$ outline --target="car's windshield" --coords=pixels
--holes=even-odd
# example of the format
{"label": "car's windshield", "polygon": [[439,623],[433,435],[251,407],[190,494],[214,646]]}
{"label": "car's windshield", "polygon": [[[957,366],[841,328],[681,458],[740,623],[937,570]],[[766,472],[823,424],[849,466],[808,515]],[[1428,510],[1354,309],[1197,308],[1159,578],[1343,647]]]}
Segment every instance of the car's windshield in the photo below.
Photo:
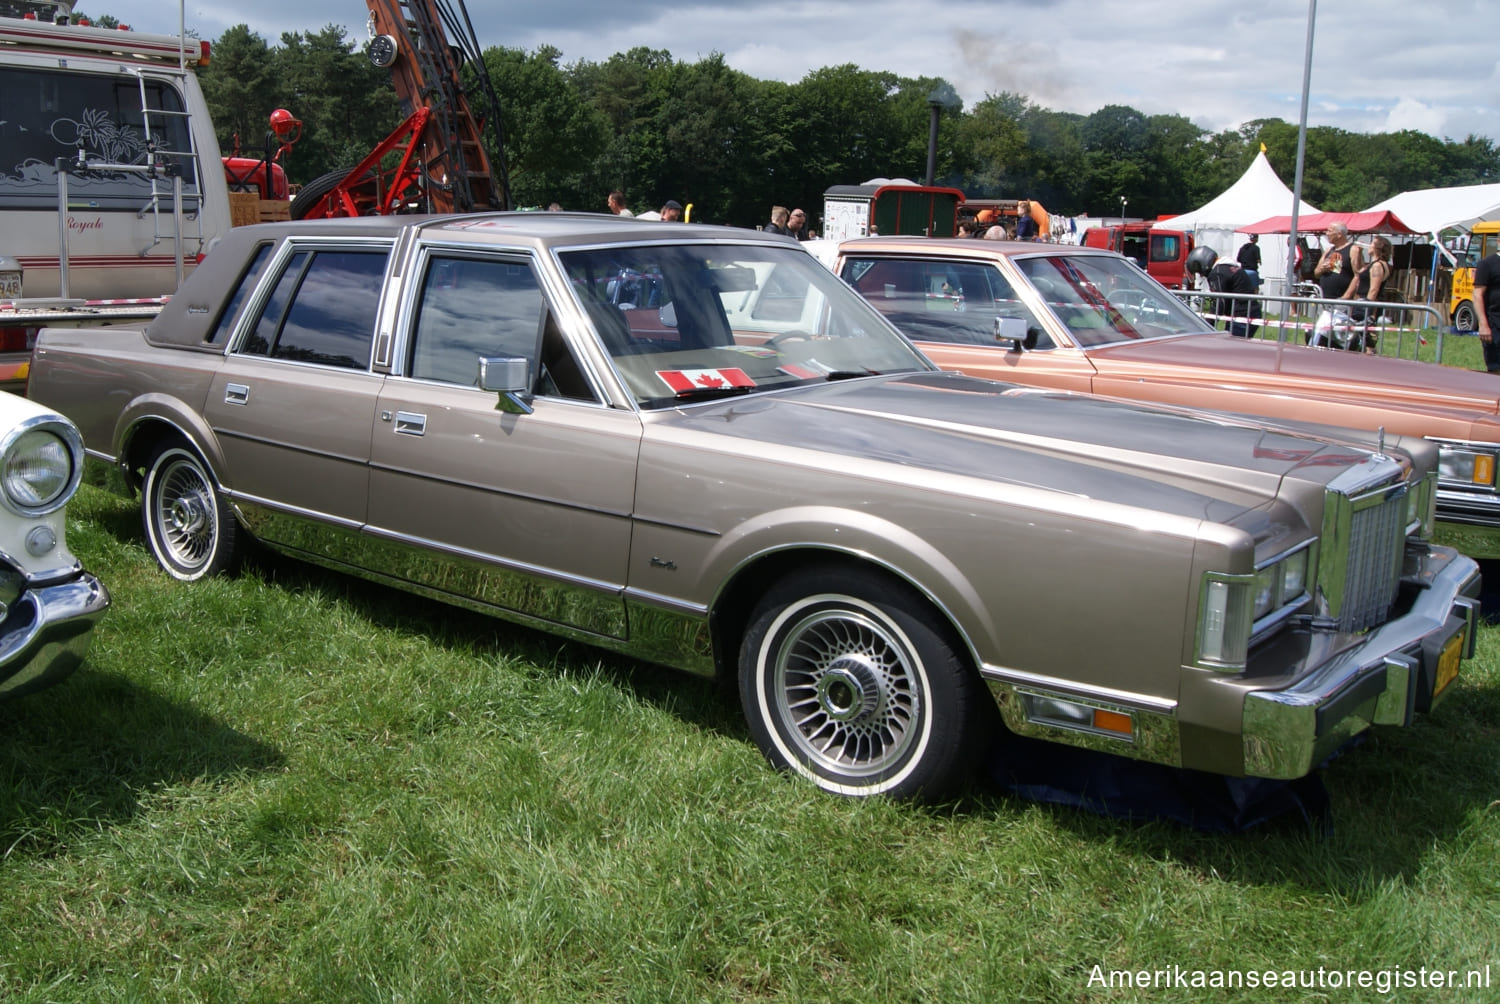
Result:
{"label": "car's windshield", "polygon": [[1058,254],[1021,257],[1014,261],[1040,295],[1045,304],[1083,347],[1182,333],[1210,331],[1209,325],[1171,293],[1126,259],[1111,255]]}
{"label": "car's windshield", "polygon": [[719,244],[663,244],[566,251],[558,255],[577,296],[620,375],[643,408],[661,407],[717,395],[747,393],[805,382],[930,368],[930,364],[880,318],[865,302],[813,258],[796,247]]}

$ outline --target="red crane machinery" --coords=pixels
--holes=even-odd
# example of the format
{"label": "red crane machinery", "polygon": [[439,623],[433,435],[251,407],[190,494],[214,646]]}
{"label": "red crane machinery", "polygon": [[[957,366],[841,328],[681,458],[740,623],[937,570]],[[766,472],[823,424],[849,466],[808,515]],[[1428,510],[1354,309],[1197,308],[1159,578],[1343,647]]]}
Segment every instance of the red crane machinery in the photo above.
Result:
{"label": "red crane machinery", "polygon": [[[291,215],[296,219],[417,212],[460,212],[511,208],[498,101],[462,0],[368,0],[370,40],[366,51],[374,64],[391,70],[394,87],[408,118],[351,170],[334,172],[307,183],[292,202]],[[462,73],[467,65],[476,96],[484,103],[484,118],[474,115]],[[492,161],[483,143],[486,124],[493,130],[496,158]]]}

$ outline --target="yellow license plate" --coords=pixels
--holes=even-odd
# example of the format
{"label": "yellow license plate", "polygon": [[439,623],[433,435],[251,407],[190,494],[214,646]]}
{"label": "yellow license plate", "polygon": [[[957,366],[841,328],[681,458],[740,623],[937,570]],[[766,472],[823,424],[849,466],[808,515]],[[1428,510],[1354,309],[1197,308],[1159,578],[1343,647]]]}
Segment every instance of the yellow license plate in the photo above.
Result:
{"label": "yellow license plate", "polygon": [[1437,696],[1458,676],[1464,639],[1464,632],[1460,631],[1443,646],[1438,662],[1435,685],[1433,696]]}

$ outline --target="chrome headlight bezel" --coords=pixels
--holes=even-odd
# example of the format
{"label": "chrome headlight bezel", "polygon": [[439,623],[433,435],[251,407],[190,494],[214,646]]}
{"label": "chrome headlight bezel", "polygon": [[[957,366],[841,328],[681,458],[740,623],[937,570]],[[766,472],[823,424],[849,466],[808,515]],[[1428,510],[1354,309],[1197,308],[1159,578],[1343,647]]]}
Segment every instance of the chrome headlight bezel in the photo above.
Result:
{"label": "chrome headlight bezel", "polygon": [[1200,597],[1195,665],[1232,674],[1247,668],[1249,648],[1311,602],[1312,581],[1316,574],[1317,554],[1316,539],[1310,539],[1257,563],[1255,572],[1247,575],[1211,572],[1205,574]]}
{"label": "chrome headlight bezel", "polygon": [[1241,672],[1246,668],[1252,623],[1253,602],[1256,579],[1255,574],[1241,575],[1211,571],[1204,574],[1200,595],[1195,655],[1195,665],[1223,672]]}
{"label": "chrome headlight bezel", "polygon": [[75,493],[81,481],[84,453],[81,435],[71,422],[54,413],[31,416],[11,427],[0,438],[0,503],[13,514],[28,518],[45,516],[63,509]]}
{"label": "chrome headlight bezel", "polygon": [[1407,530],[1408,536],[1414,535],[1429,539],[1434,531],[1436,515],[1436,503],[1438,476],[1435,472],[1430,472],[1426,475],[1412,480],[1408,496],[1407,521]]}

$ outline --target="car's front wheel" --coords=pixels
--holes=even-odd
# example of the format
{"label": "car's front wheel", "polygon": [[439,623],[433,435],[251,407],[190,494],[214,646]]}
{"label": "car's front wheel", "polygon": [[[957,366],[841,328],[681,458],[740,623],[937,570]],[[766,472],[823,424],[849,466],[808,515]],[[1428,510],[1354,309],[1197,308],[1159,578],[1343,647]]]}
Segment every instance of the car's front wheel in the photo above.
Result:
{"label": "car's front wheel", "polygon": [[836,794],[936,800],[952,792],[972,771],[992,705],[976,673],[930,605],[911,589],[872,573],[832,567],[783,579],[764,596],[753,613],[740,652],[740,695],[750,731],[769,760]]}
{"label": "car's front wheel", "polygon": [[193,581],[231,569],[238,555],[237,526],[233,515],[216,490],[210,470],[195,452],[179,444],[170,444],[156,452],[148,462],[142,490],[143,523],[148,545],[160,565],[172,576],[183,581]]}

